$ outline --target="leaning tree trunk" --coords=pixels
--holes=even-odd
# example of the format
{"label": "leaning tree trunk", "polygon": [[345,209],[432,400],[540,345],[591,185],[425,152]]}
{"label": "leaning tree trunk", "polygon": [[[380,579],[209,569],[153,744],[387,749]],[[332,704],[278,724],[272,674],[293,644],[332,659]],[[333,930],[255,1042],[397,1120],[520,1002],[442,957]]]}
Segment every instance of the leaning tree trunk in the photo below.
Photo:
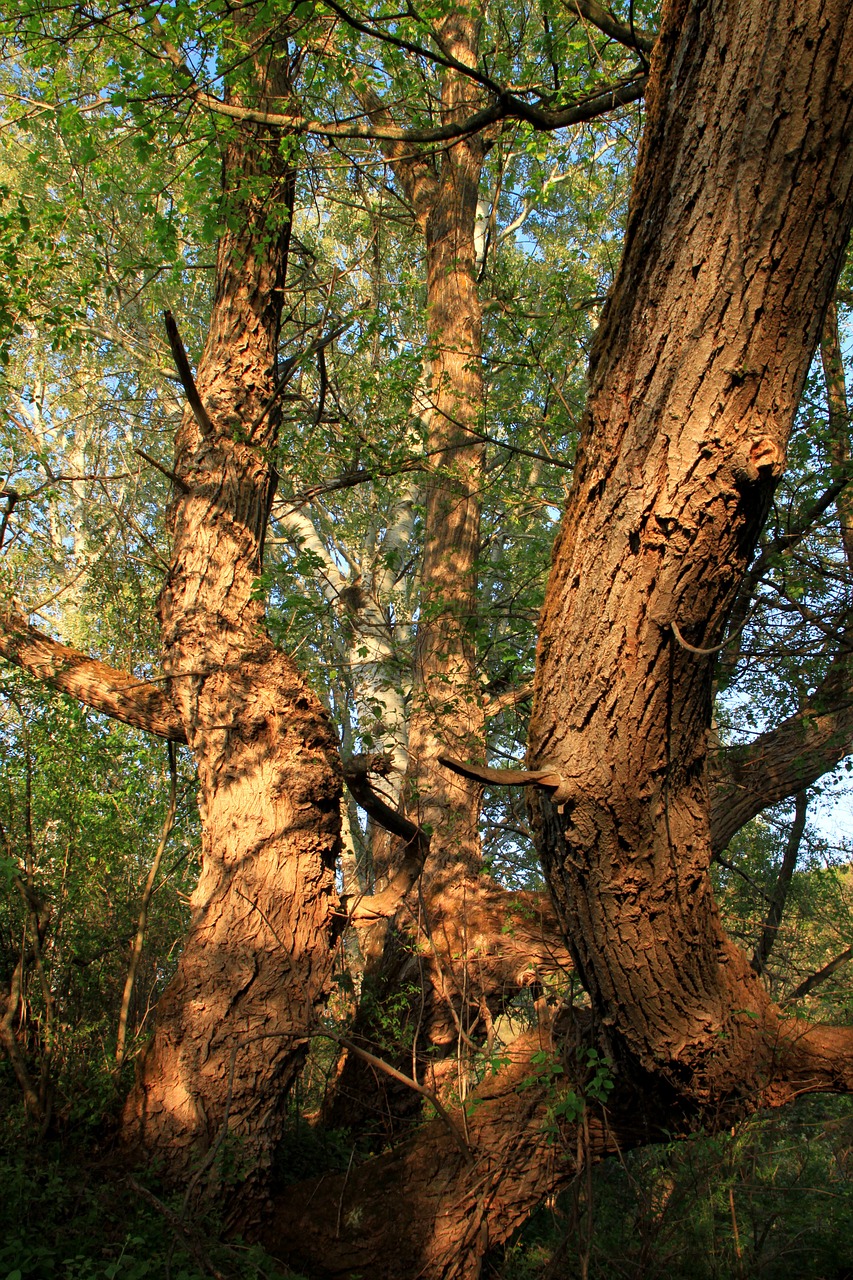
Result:
{"label": "leaning tree trunk", "polygon": [[[291,662],[268,639],[254,586],[262,568],[263,540],[276,480],[270,460],[279,422],[275,372],[294,183],[275,136],[256,126],[242,126],[225,151],[224,180],[230,226],[217,247],[217,285],[210,328],[196,379],[200,402],[187,409],[177,438],[175,471],[180,480],[170,512],[174,556],[159,603],[163,656],[170,692],[198,768],[203,835],[201,876],[192,899],[192,924],[176,973],[158,1005],[156,1027],[124,1112],[126,1139],[162,1161],[171,1178],[181,1177],[211,1147],[227,1154],[235,1177],[261,1173],[280,1134],[286,1089],[303,1061],[307,1031],[326,996],[330,975],[330,916],[339,833],[340,773],[334,733],[328,717]],[[285,96],[288,86],[260,73],[260,95]]]}
{"label": "leaning tree trunk", "polygon": [[721,930],[708,875],[711,846],[706,761],[714,656],[695,652],[720,643],[728,612],[784,465],[786,442],[853,220],[853,18],[846,0],[782,0],[777,4],[673,1],[667,8],[648,92],[648,120],[633,191],[623,260],[591,354],[589,401],[574,481],[559,537],[543,613],[530,750],[532,766],[551,768],[561,784],[537,803],[540,849],[569,944],[614,1062],[690,1107],[717,1108],[726,1094],[749,1095],[781,1054],[779,1019],[745,957]]}
{"label": "leaning tree trunk", "polygon": [[[592,354],[590,398],[574,484],[565,515],[544,610],[530,763],[547,774],[535,803],[543,858],[566,936],[592,1003],[590,1037],[609,1053],[615,1085],[607,1107],[621,1149],[661,1131],[684,1132],[701,1120],[715,1129],[760,1106],[781,1106],[805,1091],[853,1089],[853,1031],[782,1019],[741,951],[724,936],[710,890],[711,824],[705,765],[713,657],[690,651],[718,644],[729,606],[767,510],[798,399],[853,220],[853,17],[845,0],[782,0],[774,7],[731,0],[673,0],[667,7],[648,85],[648,122],[636,176],[623,261]],[[443,1280],[480,1275],[483,1223],[491,1240],[503,1238],[502,1207],[488,1198],[496,1186],[514,1224],[542,1198],[536,1168],[548,1096],[518,1089],[537,1067],[515,1063],[486,1088],[463,1150],[445,1124],[439,1161],[432,1125],[396,1156],[378,1159],[345,1182],[317,1193],[301,1219],[317,1219],[318,1194],[345,1206],[328,1251],[329,1272],[343,1277],[363,1269],[366,1239],[375,1259],[393,1251],[398,1279]],[[388,1170],[406,1188],[413,1168],[423,1175],[406,1211],[368,1216]],[[491,1096],[510,1096],[522,1114],[519,1129],[506,1116],[490,1134]],[[522,1112],[526,1094],[538,1104],[533,1116]],[[297,1239],[292,1221],[279,1247]],[[309,1255],[310,1225],[298,1244]]]}

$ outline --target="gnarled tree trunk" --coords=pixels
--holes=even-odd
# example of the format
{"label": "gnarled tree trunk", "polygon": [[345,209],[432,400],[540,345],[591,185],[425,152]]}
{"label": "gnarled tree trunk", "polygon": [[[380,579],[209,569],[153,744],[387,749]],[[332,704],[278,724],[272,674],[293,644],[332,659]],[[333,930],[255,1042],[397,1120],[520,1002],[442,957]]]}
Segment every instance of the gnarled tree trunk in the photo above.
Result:
{"label": "gnarled tree trunk", "polygon": [[[648,122],[634,186],[624,258],[592,352],[589,402],[574,482],[556,552],[542,620],[530,763],[556,780],[534,793],[541,852],[562,926],[592,1006],[586,1036],[608,1055],[615,1082],[603,1128],[591,1109],[581,1154],[651,1139],[659,1132],[722,1126],[757,1107],[783,1105],[805,1091],[853,1089],[853,1032],[783,1019],[742,954],[723,933],[709,884],[712,837],[706,758],[714,657],[689,650],[717,645],[780,472],[793,417],[853,220],[853,17],[845,0],[783,0],[773,7],[733,0],[671,0],[649,76]],[[351,1275],[390,1250],[398,1277],[444,1280],[480,1274],[484,1231],[495,1242],[540,1201],[547,1176],[541,1137],[560,1087],[519,1091],[535,1067],[516,1061],[487,1086],[468,1130],[467,1153],[444,1124],[441,1159],[434,1158],[438,1121],[396,1154],[366,1166],[344,1186],[323,1188],[347,1207],[333,1245],[324,1250],[332,1275]],[[364,1217],[387,1172],[407,1190],[410,1168],[426,1171],[421,1196],[413,1187],[399,1213]],[[506,1115],[489,1134],[496,1096],[522,1116],[526,1096],[534,1106],[518,1125]],[[293,1222],[270,1243],[296,1239]],[[310,1254],[310,1228],[299,1239]],[[558,1186],[566,1167],[549,1173]]]}
{"label": "gnarled tree trunk", "polygon": [[[262,568],[263,540],[276,480],[269,458],[279,423],[275,373],[295,176],[282,158],[278,137],[258,126],[243,125],[226,148],[224,183],[231,228],[219,240],[214,310],[196,381],[201,405],[186,411],[177,441],[175,470],[182,482],[171,508],[173,557],[159,606],[167,685],[198,767],[203,838],[201,875],[192,899],[192,924],[175,976],[158,1004],[156,1028],[124,1111],[125,1138],[163,1161],[170,1177],[182,1176],[214,1144],[225,1153],[237,1177],[260,1176],[280,1135],[286,1089],[303,1061],[307,1033],[327,994],[330,976],[331,902],[339,834],[340,773],[334,731],[324,710],[287,656],[277,651],[267,637],[254,586]],[[269,68],[256,67],[258,100],[286,96],[286,50],[278,48]]]}
{"label": "gnarled tree trunk", "polygon": [[538,800],[540,848],[564,928],[611,1057],[626,1074],[644,1073],[686,1107],[718,1109],[729,1094],[745,1098],[774,1067],[783,1031],[745,956],[724,937],[707,877],[712,843],[705,764],[714,660],[682,645],[710,648],[721,640],[727,615],[766,514],[853,217],[853,17],[843,0],[761,5],[675,0],[667,9],[648,91],[648,120],[634,186],[623,261],[591,353],[589,402],[573,486],[557,546],[543,614],[531,741],[531,763],[561,775],[560,788]]}

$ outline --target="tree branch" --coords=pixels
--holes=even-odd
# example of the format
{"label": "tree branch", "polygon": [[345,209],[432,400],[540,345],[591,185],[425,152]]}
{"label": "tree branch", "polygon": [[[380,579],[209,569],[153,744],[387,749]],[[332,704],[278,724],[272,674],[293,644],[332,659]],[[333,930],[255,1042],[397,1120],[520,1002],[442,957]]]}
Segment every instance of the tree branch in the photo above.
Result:
{"label": "tree branch", "polygon": [[324,122],[296,115],[262,110],[225,102],[200,88],[191,86],[185,91],[191,100],[215,113],[232,119],[284,129],[293,134],[307,134],[332,138],[403,142],[417,145],[450,142],[476,134],[503,120],[515,119],[529,124],[537,130],[546,132],[590,121],[641,99],[645,91],[646,75],[639,70],[629,78],[565,107],[550,109],[535,107],[503,89],[492,103],[463,120],[444,124],[428,129],[403,128],[389,125],[377,127],[355,122]]}
{"label": "tree branch", "polygon": [[631,25],[623,24],[594,0],[570,0],[569,9],[574,10],[603,33],[626,47],[648,53],[653,51],[657,37]]}
{"label": "tree branch", "polygon": [[403,853],[396,872],[386,889],[377,894],[357,898],[352,907],[347,909],[347,897],[341,897],[350,923],[369,923],[393,914],[421,875],[430,847],[429,837],[422,828],[386,804],[370,785],[368,778],[370,771],[382,775],[389,771],[391,762],[387,757],[360,756],[343,763],[344,780],[355,801],[381,826],[404,841]]}
{"label": "tree branch", "polygon": [[563,776],[551,768],[536,770],[497,769],[469,764],[457,761],[450,757],[440,755],[437,760],[445,767],[461,776],[492,785],[540,786],[545,788],[558,790],[563,784]]}
{"label": "tree branch", "polygon": [[202,403],[183,344],[171,311],[166,310],[163,317],[169,343],[178,374],[184,389],[189,404],[203,435],[210,439],[214,433],[214,426]]}
{"label": "tree branch", "polygon": [[117,720],[171,741],[186,742],[186,735],[182,724],[166,694],[154,685],[103,663],[51,639],[27,624],[23,617],[6,606],[0,613],[0,656],[52,688],[69,695],[95,710]]}
{"label": "tree branch", "polygon": [[802,791],[797,794],[795,814],[760,939],[752,957],[751,964],[754,971],[760,975],[764,971],[768,959],[775,944],[805,827],[808,804],[807,792]]}
{"label": "tree branch", "polygon": [[818,971],[807,978],[782,1000],[781,1004],[785,1006],[805,996],[830,977],[840,968],[853,958],[853,943]]}
{"label": "tree branch", "polygon": [[178,488],[185,493],[190,493],[190,486],[179,476],[140,448],[134,448],[134,453],[143,459],[156,469],[167,478]]}
{"label": "tree branch", "polygon": [[721,853],[738,830],[763,810],[804,790],[830,771],[853,750],[853,657],[846,643],[842,643],[822,683],[800,710],[747,745],[724,748],[709,762],[709,786],[711,793],[711,826],[712,848],[715,855]]}

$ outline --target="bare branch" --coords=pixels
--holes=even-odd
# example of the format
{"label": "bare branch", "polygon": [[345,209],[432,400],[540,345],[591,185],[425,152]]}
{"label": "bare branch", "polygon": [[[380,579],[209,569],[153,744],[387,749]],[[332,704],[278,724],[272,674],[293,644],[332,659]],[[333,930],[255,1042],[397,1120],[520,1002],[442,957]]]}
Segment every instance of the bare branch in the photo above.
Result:
{"label": "bare branch", "polygon": [[628,48],[638,50],[644,53],[651,53],[656,41],[656,37],[632,25],[623,24],[594,0],[570,0],[569,9],[574,10],[593,25],[601,32]]}
{"label": "bare branch", "polygon": [[183,386],[189,404],[203,435],[209,439],[214,433],[214,426],[202,403],[183,344],[171,311],[167,310],[164,314],[164,322],[170,347],[179,377]]}
{"label": "bare branch", "polygon": [[640,68],[629,77],[565,107],[549,109],[535,106],[502,89],[492,103],[463,120],[423,129],[384,125],[377,127],[353,121],[326,122],[288,113],[273,112],[226,102],[197,87],[188,88],[187,96],[200,105],[217,114],[233,119],[284,129],[293,134],[306,134],[332,138],[403,142],[416,145],[450,142],[476,134],[501,121],[513,119],[527,123],[537,130],[546,132],[590,121],[641,99],[645,91],[646,75]]}
{"label": "bare branch", "polygon": [[70,695],[95,710],[127,724],[172,741],[186,742],[185,730],[171,703],[163,691],[147,681],[112,667],[55,641],[28,625],[25,619],[7,605],[0,613],[0,656],[54,689]]}
{"label": "bare branch", "polygon": [[442,755],[437,758],[442,765],[459,775],[478,781],[495,785],[540,786],[547,789],[559,789],[563,783],[562,775],[553,769],[547,768],[534,771],[490,768],[460,762]]}
{"label": "bare branch", "polygon": [[185,493],[190,493],[190,487],[182,478],[159,462],[140,448],[134,448],[134,453],[143,459],[156,469],[174,484],[178,488]]}
{"label": "bare branch", "polygon": [[173,827],[177,804],[177,770],[174,746],[171,740],[168,744],[168,757],[170,781],[168,806],[156,851],[149,870],[140,905],[136,934],[133,941],[123,993],[118,1026],[116,1053],[116,1068],[120,1070],[126,1055],[127,1027],[131,1000],[139,967],[147,927],[150,902],[155,890],[156,877]]}
{"label": "bare branch", "polygon": [[327,481],[309,486],[284,500],[286,504],[284,511],[276,510],[276,519],[282,519],[325,494],[348,489],[376,480],[407,473],[423,471],[427,469],[425,462],[413,458],[392,469],[359,468],[353,471],[343,473]]}
{"label": "bare branch", "polygon": [[853,943],[815,973],[811,975],[801,983],[780,1002],[785,1006],[796,1000],[804,997],[834,974],[840,968],[853,958]]}
{"label": "bare branch", "polygon": [[764,970],[772,949],[775,944],[805,827],[808,803],[807,793],[803,791],[796,796],[796,806],[794,818],[760,938],[751,961],[752,968],[760,975]]}

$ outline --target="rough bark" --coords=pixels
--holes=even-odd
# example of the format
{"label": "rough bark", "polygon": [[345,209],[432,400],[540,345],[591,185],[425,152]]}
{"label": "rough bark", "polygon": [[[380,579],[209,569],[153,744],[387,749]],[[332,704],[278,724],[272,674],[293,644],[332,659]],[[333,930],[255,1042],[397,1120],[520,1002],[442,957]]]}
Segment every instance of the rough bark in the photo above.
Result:
{"label": "rough bark", "polygon": [[[477,135],[448,146],[437,168],[431,156],[389,142],[384,149],[424,235],[427,275],[427,359],[431,370],[425,398],[426,447],[432,468],[424,493],[424,544],[408,735],[408,763],[402,790],[404,814],[429,832],[430,848],[418,892],[401,899],[399,913],[359,933],[365,961],[364,1000],[352,1032],[365,1044],[383,1043],[381,1006],[403,984],[421,987],[422,996],[413,998],[412,1022],[417,1022],[415,1060],[421,1069],[451,1056],[460,1042],[460,1027],[478,1014],[480,994],[468,989],[467,943],[448,950],[445,922],[454,918],[456,932],[468,937],[467,899],[477,899],[480,860],[479,815],[483,789],[477,781],[453,775],[437,763],[443,751],[483,762],[485,749],[485,714],[476,664],[475,640],[483,446],[478,434],[483,403],[482,322],[475,267],[475,231],[480,174],[487,148]],[[344,1054],[326,1110],[329,1123],[352,1123],[358,1114],[410,1115],[413,1098],[387,1080],[380,1080],[356,1055]],[[479,18],[458,12],[442,20],[440,46],[463,65],[476,66]],[[476,86],[461,72],[448,70],[441,89],[442,122],[465,118],[478,105]],[[386,863],[373,858],[378,889],[395,880],[405,848],[391,842]],[[361,89],[362,105],[381,123],[390,117],[374,94]]]}
{"label": "rough bark", "polygon": [[[451,1116],[453,1128],[439,1120],[431,1121],[393,1152],[351,1169],[346,1176],[327,1177],[290,1188],[275,1203],[275,1211],[263,1234],[263,1243],[273,1254],[318,1276],[343,1278],[368,1273],[380,1280],[475,1280],[487,1248],[509,1238],[546,1194],[570,1182],[577,1166],[548,1128],[546,1108],[556,1097],[549,1077],[529,1061],[539,1049],[553,1050],[549,1032],[523,1037],[512,1046],[512,1063],[482,1085],[465,1115],[458,1108]],[[596,1157],[617,1148],[599,1119],[590,1126],[590,1146]]]}
{"label": "rough bark", "polygon": [[173,741],[186,741],[186,731],[173,705],[163,690],[145,680],[110,666],[59,643],[30,626],[18,610],[8,607],[0,613],[0,655],[50,687],[75,698],[97,711],[135,727]]}
{"label": "rough bark", "polygon": [[[481,308],[476,284],[474,235],[480,174],[486,149],[478,138],[451,147],[443,159],[439,185],[424,222],[427,270],[427,339],[433,366],[428,446],[435,468],[426,485],[420,615],[416,640],[407,780],[407,810],[432,829],[432,853],[428,879],[447,868],[477,874],[480,865],[479,814],[482,790],[476,783],[451,775],[436,763],[445,750],[467,759],[484,760],[485,716],[477,673],[475,643],[483,445],[470,431],[479,427],[483,404]],[[477,24],[466,17],[454,16],[442,36],[456,57],[472,63],[476,60]],[[458,75],[448,76],[443,96],[443,114],[450,119],[466,109],[471,84]]]}
{"label": "rough bark", "polygon": [[[330,973],[331,907],[339,832],[340,776],[335,737],[329,718],[290,660],[269,642],[254,587],[262,567],[263,541],[276,478],[269,461],[279,422],[275,372],[294,183],[275,136],[260,126],[244,125],[227,145],[223,182],[233,215],[217,249],[217,285],[210,326],[196,381],[203,414],[188,407],[178,435],[174,468],[186,487],[176,491],[170,515],[174,551],[159,605],[163,658],[171,695],[198,768],[203,836],[201,875],[192,899],[192,925],[175,975],[158,1005],[156,1028],[125,1110],[125,1139],[162,1160],[171,1178],[183,1177],[203,1153],[221,1152],[236,1176],[260,1177],[280,1134],[286,1089],[300,1067],[311,1025],[327,994]],[[287,95],[285,50],[279,49],[270,69],[256,67],[258,101]]]}
{"label": "rough bark", "polygon": [[746,959],[724,936],[710,890],[711,831],[705,766],[712,683],[711,662],[676,643],[672,622],[694,646],[717,643],[780,474],[793,418],[853,220],[853,17],[843,0],[786,1],[773,7],[675,0],[666,9],[648,88],[648,119],[632,196],[624,257],[591,354],[589,399],[573,486],[562,524],[543,613],[531,739],[531,765],[555,769],[563,783],[549,796],[539,793],[537,822],[543,861],[567,937],[610,1055],[624,1073],[641,1074],[686,1111],[716,1110],[729,1095],[744,1097],[770,1069],[780,1034],[778,1016]]}
{"label": "rough bark", "polygon": [[[703,1120],[715,1127],[758,1105],[780,1105],[805,1090],[853,1088],[851,1032],[782,1021],[744,957],[723,935],[708,885],[711,839],[705,760],[712,676],[709,662],[675,644],[672,621],[699,647],[716,642],[761,525],[852,216],[853,20],[841,0],[784,1],[775,7],[673,0],[654,57],[647,132],[637,178],[622,268],[593,353],[590,404],[580,456],[546,603],[532,734],[531,762],[562,779],[537,805],[544,859],[566,934],[591,997],[596,1041],[608,1049],[615,1073],[614,1114],[625,1096],[641,1103],[631,1127],[650,1135],[663,1115],[672,1131]],[[523,1217],[544,1191],[542,1112],[547,1097],[518,1090],[530,1068],[515,1061],[469,1119],[468,1156],[445,1124],[429,1126],[398,1153],[305,1194],[288,1193],[286,1218],[266,1236],[271,1247],[311,1255],[313,1241],[330,1274],[358,1271],[422,1277],[477,1274],[484,1246],[483,1221],[493,1241]],[[532,1109],[515,1129],[510,1120],[527,1097]]]}
{"label": "rough bark", "polygon": [[853,571],[853,485],[851,481],[850,431],[851,425],[846,383],[839,331],[836,301],[833,297],[828,307],[821,336],[820,351],[826,385],[829,421],[830,458],[838,479],[846,482],[836,500],[842,540],[848,570]]}

